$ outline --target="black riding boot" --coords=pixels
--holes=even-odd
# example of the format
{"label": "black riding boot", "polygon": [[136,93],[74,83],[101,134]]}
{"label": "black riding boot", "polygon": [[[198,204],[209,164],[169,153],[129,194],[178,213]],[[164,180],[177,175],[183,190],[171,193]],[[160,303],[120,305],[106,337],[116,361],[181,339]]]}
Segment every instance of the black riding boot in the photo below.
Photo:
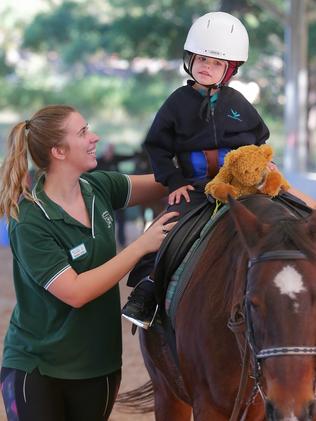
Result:
{"label": "black riding boot", "polygon": [[158,306],[156,302],[155,295],[155,288],[154,281],[148,277],[146,277],[139,282],[133,290],[131,294],[128,298],[128,302],[123,306],[122,311],[122,316],[130,321],[136,325],[145,329],[148,329],[152,324],[154,320],[157,310]]}

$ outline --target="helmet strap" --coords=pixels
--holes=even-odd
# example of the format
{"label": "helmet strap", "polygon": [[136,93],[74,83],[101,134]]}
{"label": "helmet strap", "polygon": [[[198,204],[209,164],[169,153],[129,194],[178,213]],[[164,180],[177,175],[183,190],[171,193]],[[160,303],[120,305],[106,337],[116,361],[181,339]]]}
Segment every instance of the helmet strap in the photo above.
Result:
{"label": "helmet strap", "polygon": [[188,73],[194,80],[192,73],[192,68],[193,64],[196,54],[192,53],[188,51],[184,50],[183,59],[183,67],[186,73]]}
{"label": "helmet strap", "polygon": [[224,76],[221,81],[222,86],[228,83],[232,77],[233,75],[237,74],[239,66],[244,62],[234,61],[231,60],[227,62],[228,64],[228,66]]}
{"label": "helmet strap", "polygon": [[207,93],[201,104],[199,112],[199,117],[207,122],[209,122],[211,117],[211,101],[210,99],[212,87],[211,85],[207,90]]}
{"label": "helmet strap", "polygon": [[219,88],[223,86],[222,84],[223,79],[224,80],[228,70],[229,66],[229,62],[227,61],[225,61],[225,69],[223,73],[222,78],[214,85],[218,86],[216,87]]}

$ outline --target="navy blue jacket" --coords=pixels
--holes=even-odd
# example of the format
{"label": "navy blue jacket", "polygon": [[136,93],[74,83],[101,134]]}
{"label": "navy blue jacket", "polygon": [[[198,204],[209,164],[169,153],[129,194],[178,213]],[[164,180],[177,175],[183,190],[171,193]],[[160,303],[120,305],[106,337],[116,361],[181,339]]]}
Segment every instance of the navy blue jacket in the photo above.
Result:
{"label": "navy blue jacket", "polygon": [[193,82],[189,80],[187,85],[179,88],[170,95],[158,111],[144,142],[144,146],[150,157],[152,166],[156,181],[168,186],[170,192],[188,184],[188,180],[194,179],[194,169],[192,163],[192,152],[225,148],[230,149],[235,149],[241,146],[253,144],[258,145],[265,143],[269,136],[269,130],[256,110],[241,93],[231,87],[224,87],[220,89],[215,109],[212,108],[211,118],[209,122],[200,118],[199,113],[204,97],[192,86]]}

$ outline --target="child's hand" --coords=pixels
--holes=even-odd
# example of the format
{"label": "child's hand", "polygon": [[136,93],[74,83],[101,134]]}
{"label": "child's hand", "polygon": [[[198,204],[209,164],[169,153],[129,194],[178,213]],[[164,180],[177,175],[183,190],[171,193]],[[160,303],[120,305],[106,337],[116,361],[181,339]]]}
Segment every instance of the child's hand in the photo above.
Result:
{"label": "child's hand", "polygon": [[190,191],[195,190],[193,186],[191,185],[186,185],[181,187],[169,194],[168,199],[168,204],[171,205],[175,204],[179,204],[182,196],[185,198],[186,202],[190,202],[190,197],[188,191]]}
{"label": "child's hand", "polygon": [[266,168],[267,170],[265,174],[264,179],[260,184],[258,187],[258,190],[263,193],[266,194],[265,187],[266,189],[266,182],[268,174],[269,174],[273,173],[280,174],[279,170],[277,166],[274,162],[270,161],[269,163],[268,161]]}
{"label": "child's hand", "polygon": [[271,171],[279,171],[277,166],[274,162],[270,161],[267,165],[267,168]]}

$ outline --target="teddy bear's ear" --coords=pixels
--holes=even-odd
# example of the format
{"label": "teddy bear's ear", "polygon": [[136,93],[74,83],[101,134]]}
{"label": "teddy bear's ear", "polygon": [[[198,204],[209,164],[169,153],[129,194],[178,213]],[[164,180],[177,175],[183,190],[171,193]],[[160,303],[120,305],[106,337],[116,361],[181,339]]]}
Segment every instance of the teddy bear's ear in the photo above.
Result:
{"label": "teddy bear's ear", "polygon": [[267,144],[262,144],[264,145],[260,145],[259,150],[264,154],[265,158],[269,161],[271,161],[273,154],[273,150],[271,146]]}
{"label": "teddy bear's ear", "polygon": [[225,159],[224,157],[224,162],[225,166],[229,166],[234,163],[237,159],[239,154],[238,149],[234,150],[232,150],[226,154]]}

